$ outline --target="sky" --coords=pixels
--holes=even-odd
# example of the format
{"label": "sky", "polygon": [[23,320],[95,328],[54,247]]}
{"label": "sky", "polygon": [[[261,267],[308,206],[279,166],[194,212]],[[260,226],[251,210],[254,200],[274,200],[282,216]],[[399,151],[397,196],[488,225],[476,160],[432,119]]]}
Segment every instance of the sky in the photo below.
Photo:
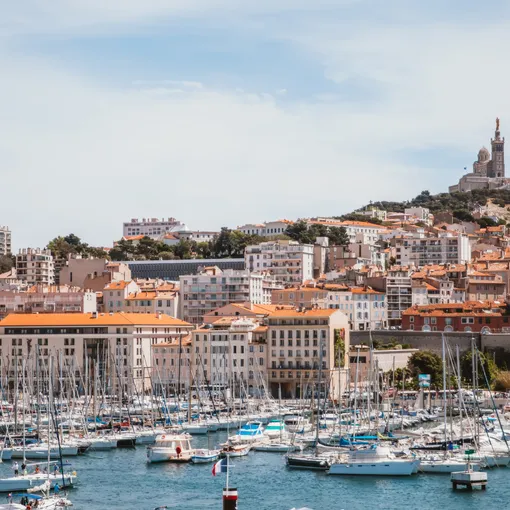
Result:
{"label": "sky", "polygon": [[489,145],[499,115],[502,134],[510,131],[510,69],[507,64],[510,41],[510,0],[463,1],[423,0],[43,0],[17,0],[0,2],[0,224],[11,227],[14,247],[44,247],[52,237],[74,233],[91,245],[108,246],[122,235],[122,223],[133,218],[174,216],[194,230],[211,230],[283,218],[341,215],[374,200],[408,200],[424,190],[444,192],[471,166],[481,145]]}

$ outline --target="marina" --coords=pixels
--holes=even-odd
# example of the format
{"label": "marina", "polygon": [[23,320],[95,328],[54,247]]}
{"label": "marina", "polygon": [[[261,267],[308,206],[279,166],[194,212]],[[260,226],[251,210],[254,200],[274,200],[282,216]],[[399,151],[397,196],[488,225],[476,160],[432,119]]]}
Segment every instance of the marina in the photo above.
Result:
{"label": "marina", "polygon": [[[510,472],[505,468],[490,470],[489,475],[490,483],[485,494],[480,491],[452,491],[449,476],[430,475],[418,475],[406,477],[381,477],[329,476],[323,472],[292,470],[286,469],[285,456],[251,452],[247,457],[236,458],[231,473],[231,481],[239,492],[239,510],[287,510],[306,507],[315,510],[330,508],[363,509],[370,505],[383,509],[404,508],[414,510],[445,507],[453,510],[491,508],[490,501],[506,501],[510,496],[509,480]],[[159,506],[190,510],[220,509],[225,475],[211,476],[211,464],[147,464],[145,448],[140,446],[133,449],[117,449],[107,452],[91,452],[73,459],[73,468],[80,474],[79,484],[67,493],[76,509],[91,510],[117,509],[128,510],[152,510]],[[10,463],[6,462],[0,465],[0,476],[12,476]],[[193,441],[196,447],[208,447],[206,438],[200,437]],[[216,443],[226,440],[226,433],[221,432],[211,435]],[[430,503],[430,494],[434,494],[434,503]]]}

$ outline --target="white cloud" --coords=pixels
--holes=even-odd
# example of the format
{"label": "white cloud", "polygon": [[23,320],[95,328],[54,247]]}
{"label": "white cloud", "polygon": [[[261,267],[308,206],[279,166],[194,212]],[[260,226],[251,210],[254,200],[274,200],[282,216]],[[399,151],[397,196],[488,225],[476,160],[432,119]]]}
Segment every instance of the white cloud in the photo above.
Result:
{"label": "white cloud", "polygon": [[[274,218],[343,213],[372,199],[406,199],[425,188],[440,192],[457,179],[462,169],[432,168],[419,161],[413,166],[402,164],[401,151],[443,146],[476,154],[479,146],[488,142],[496,115],[501,116],[503,133],[510,124],[510,101],[504,93],[510,84],[505,51],[510,42],[506,21],[477,25],[359,23],[339,25],[327,15],[302,18],[299,24],[257,33],[259,37],[280,38],[322,63],[326,77],[338,85],[338,92],[317,94],[313,100],[291,101],[285,88],[275,92],[213,89],[206,83],[190,82],[180,75],[157,81],[137,80],[129,90],[114,88],[86,75],[71,75],[50,60],[0,50],[2,77],[0,84],[0,159],[3,191],[0,202],[0,223],[12,226],[15,246],[42,245],[52,236],[73,231],[91,243],[108,244],[121,233],[121,222],[133,217],[174,215],[194,228],[209,229]],[[125,1],[119,15],[120,2],[78,1],[37,2],[32,0],[3,18],[11,33],[72,32],[91,34],[117,25],[128,31],[171,15],[212,16],[229,11],[238,16],[292,9],[326,9],[337,2],[236,2],[229,0],[152,1]],[[373,90],[376,99],[366,102],[363,97],[353,100],[358,82]]]}

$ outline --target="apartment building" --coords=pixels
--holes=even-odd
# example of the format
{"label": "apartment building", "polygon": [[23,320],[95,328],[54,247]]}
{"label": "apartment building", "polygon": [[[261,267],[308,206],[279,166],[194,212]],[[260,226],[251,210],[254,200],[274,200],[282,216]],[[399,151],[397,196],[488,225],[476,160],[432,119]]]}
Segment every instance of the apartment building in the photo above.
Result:
{"label": "apartment building", "polygon": [[[89,371],[90,380],[93,380],[96,370],[101,382],[110,394],[125,391],[141,391],[142,387],[149,388],[151,381],[151,370],[144,370],[151,367],[152,345],[172,343],[189,334],[192,326],[182,321],[162,314],[96,313],[89,314],[79,313],[50,313],[46,314],[10,314],[0,322],[0,372],[3,380],[12,383],[16,374],[16,363],[20,369],[23,362],[31,378],[35,372],[37,362],[42,368],[47,370],[50,357],[58,360],[67,376],[71,372],[84,375],[86,367]],[[56,361],[52,366],[57,367]]]}
{"label": "apartment building", "polygon": [[162,313],[174,317],[179,317],[180,312],[179,303],[179,290],[176,285],[170,284],[172,288],[166,288],[170,285],[166,285],[150,290],[140,290],[129,294],[124,301],[124,311],[142,313]]}
{"label": "apartment building", "polygon": [[349,351],[349,324],[347,316],[339,310],[325,309],[303,310],[290,310],[282,307],[269,314],[266,320],[268,328],[268,348],[267,367],[270,390],[273,395],[278,395],[280,390],[284,398],[297,398],[312,392],[312,385],[318,383],[319,365],[322,359],[323,389],[330,387],[331,381],[338,372],[340,359],[341,366],[348,362],[346,355]]}
{"label": "apartment building", "polygon": [[485,301],[505,301],[507,294],[507,286],[501,275],[495,273],[475,271],[468,271],[467,300],[470,301],[474,301],[478,300]]}
{"label": "apartment building", "polygon": [[0,226],[0,256],[4,255],[8,255],[12,253],[12,245],[11,232],[7,226]]}
{"label": "apartment building", "polygon": [[285,219],[257,224],[247,224],[242,226],[238,226],[237,229],[245,234],[250,235],[256,235],[264,237],[268,237],[280,235],[285,234],[287,227],[295,222]]}
{"label": "apartment building", "polygon": [[136,282],[132,281],[125,281],[114,281],[107,284],[102,292],[103,298],[103,310],[106,312],[120,312],[125,311],[126,307],[125,303],[129,295],[133,294],[140,290]]}
{"label": "apartment building", "polygon": [[0,290],[0,319],[11,313],[67,313],[72,312],[91,313],[97,311],[97,298],[95,292],[85,291],[78,287],[37,285],[30,288],[25,291],[16,291]]}
{"label": "apartment building", "polygon": [[144,218],[141,220],[134,218],[129,222],[125,222],[123,225],[123,237],[140,236],[147,236],[155,239],[168,232],[172,232],[180,230],[186,230],[187,228],[185,224],[171,217],[166,219],[164,218],[160,219],[156,218]]}
{"label": "apartment building", "polygon": [[262,242],[261,244],[247,246],[245,252],[245,267],[250,271],[267,271],[274,276],[276,280],[283,283],[300,284],[305,281],[313,278],[314,258],[314,246],[306,244],[304,245],[295,241],[283,240]]}
{"label": "apartment building", "polygon": [[192,332],[192,340],[194,361],[196,370],[196,380],[201,381],[207,381],[216,390],[230,388],[234,396],[240,396],[246,394],[254,396],[262,396],[267,386],[267,372],[266,368],[267,352],[267,326],[262,325],[258,320],[241,317],[222,317],[207,327],[198,329]]}
{"label": "apartment building", "polygon": [[[132,278],[131,272],[128,266],[121,262],[112,262],[104,258],[84,258],[74,255],[69,257],[65,264],[61,269],[59,275],[59,280],[60,284],[77,286],[84,288],[88,288],[95,287],[94,282],[101,281],[101,277],[105,276],[108,282],[123,280],[130,281]],[[101,290],[104,285],[99,289],[94,288],[93,290]]]}
{"label": "apartment building", "polygon": [[443,304],[414,306],[402,312],[402,328],[406,330],[421,331],[468,332],[475,332],[486,334],[493,332],[510,332],[510,317],[507,313],[505,304],[501,302],[479,301],[468,301],[464,303]]}
{"label": "apartment building", "polygon": [[20,280],[28,285],[44,284],[49,285],[54,284],[54,264],[53,257],[50,250],[40,249],[25,248],[20,250],[16,257],[16,270],[19,281]]}
{"label": "apartment building", "polygon": [[391,327],[398,327],[401,323],[402,312],[406,310],[412,306],[412,280],[411,276],[413,271],[407,267],[395,267],[388,271],[386,282],[387,310],[388,324]]}
{"label": "apartment building", "polygon": [[281,287],[274,277],[265,272],[251,272],[247,270],[222,270],[214,266],[205,268],[198,275],[180,276],[181,310],[181,316],[184,320],[197,325],[202,323],[204,315],[213,310],[231,303],[240,302],[250,302],[256,304],[269,304],[271,299],[271,290]]}
{"label": "apartment building", "polygon": [[403,236],[394,238],[396,252],[396,262],[400,265],[413,265],[418,268],[431,264],[462,264],[469,263],[471,259],[471,246],[467,235],[460,233],[445,232],[435,236],[429,236],[420,228],[417,232]]}
{"label": "apartment building", "polygon": [[272,305],[290,305],[299,309],[304,308],[310,309],[315,308],[341,310],[347,317],[352,331],[385,329],[388,325],[387,308],[385,293],[376,291],[369,287],[353,287],[342,284],[308,282],[302,286],[272,291]]}
{"label": "apartment building", "polygon": [[177,393],[187,393],[191,384],[193,384],[192,373],[192,365],[193,357],[191,352],[192,346],[191,339],[191,335],[187,334],[178,340],[173,340],[170,342],[163,342],[152,345],[152,364],[151,368],[152,376],[152,386],[157,395],[164,395],[168,397]]}

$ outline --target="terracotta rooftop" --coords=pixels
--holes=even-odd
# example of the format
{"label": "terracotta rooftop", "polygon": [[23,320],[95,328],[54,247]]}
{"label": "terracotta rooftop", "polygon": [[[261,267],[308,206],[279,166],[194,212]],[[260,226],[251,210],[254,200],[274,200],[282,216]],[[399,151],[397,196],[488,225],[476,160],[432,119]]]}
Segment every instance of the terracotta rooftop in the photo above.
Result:
{"label": "terracotta rooftop", "polygon": [[0,327],[15,327],[20,326],[45,327],[76,326],[87,326],[91,327],[100,326],[133,326],[131,325],[143,326],[147,325],[154,326],[164,326],[168,325],[182,327],[191,327],[191,324],[164,314],[129,313],[121,312],[116,313],[100,313],[95,316],[90,313],[58,313],[36,314],[11,314],[4,318],[0,323]]}

